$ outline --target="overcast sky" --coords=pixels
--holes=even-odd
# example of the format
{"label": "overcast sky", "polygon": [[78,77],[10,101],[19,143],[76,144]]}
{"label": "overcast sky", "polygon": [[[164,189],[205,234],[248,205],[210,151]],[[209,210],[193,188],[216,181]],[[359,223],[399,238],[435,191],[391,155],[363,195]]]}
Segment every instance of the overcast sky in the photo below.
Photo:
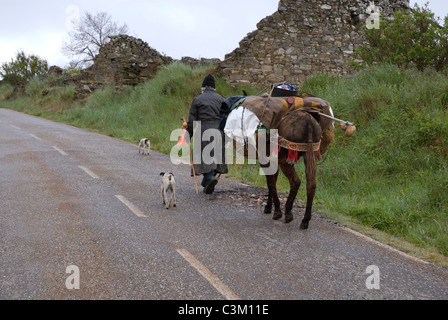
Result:
{"label": "overcast sky", "polygon": [[[12,61],[18,50],[23,50],[28,54],[35,54],[47,60],[50,65],[66,66],[69,60],[61,54],[62,42],[70,30],[70,22],[76,15],[85,11],[93,13],[104,11],[112,15],[113,20],[121,24],[126,23],[130,30],[129,34],[145,41],[154,49],[175,59],[187,56],[195,58],[215,58],[224,59],[225,54],[232,52],[246,35],[256,29],[256,24],[262,19],[274,13],[278,6],[278,0],[149,0],[42,0],[38,1],[24,0],[0,0],[0,63]],[[415,3],[422,5],[428,1],[431,10],[438,16],[442,18],[448,14],[448,0],[411,0],[411,6]]]}

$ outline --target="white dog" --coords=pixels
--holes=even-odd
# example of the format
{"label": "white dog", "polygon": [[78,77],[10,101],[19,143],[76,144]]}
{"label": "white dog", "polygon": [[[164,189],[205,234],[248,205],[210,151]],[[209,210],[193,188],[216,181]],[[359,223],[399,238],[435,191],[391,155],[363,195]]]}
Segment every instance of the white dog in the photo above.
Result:
{"label": "white dog", "polygon": [[[144,155],[149,155],[150,151],[150,143],[149,139],[145,138],[144,138],[140,140],[139,147],[139,152],[140,154],[141,150]],[[143,148],[143,152],[142,150]]]}
{"label": "white dog", "polygon": [[159,174],[164,178],[162,178],[161,191],[163,203],[164,204],[166,205],[166,209],[170,208],[171,204],[175,207],[176,207],[175,186],[175,182],[174,175],[171,173],[165,173],[163,172]]}

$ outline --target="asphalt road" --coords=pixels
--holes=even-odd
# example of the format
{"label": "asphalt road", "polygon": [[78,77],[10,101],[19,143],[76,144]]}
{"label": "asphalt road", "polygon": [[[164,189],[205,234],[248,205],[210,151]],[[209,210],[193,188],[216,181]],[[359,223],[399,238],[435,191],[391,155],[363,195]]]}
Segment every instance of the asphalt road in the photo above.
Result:
{"label": "asphalt road", "polygon": [[[214,195],[197,194],[187,165],[173,165],[168,156],[153,152],[148,156],[139,155],[136,145],[86,131],[0,108],[0,300],[69,300],[88,299],[187,300],[273,300],[444,299],[448,299],[448,270],[418,260],[357,234],[314,213],[309,230],[298,229],[304,212],[296,207],[294,212],[296,219],[289,225],[263,214],[264,191],[246,186],[225,177],[221,178]],[[166,210],[160,198],[161,171],[173,171],[177,184],[177,207]]]}

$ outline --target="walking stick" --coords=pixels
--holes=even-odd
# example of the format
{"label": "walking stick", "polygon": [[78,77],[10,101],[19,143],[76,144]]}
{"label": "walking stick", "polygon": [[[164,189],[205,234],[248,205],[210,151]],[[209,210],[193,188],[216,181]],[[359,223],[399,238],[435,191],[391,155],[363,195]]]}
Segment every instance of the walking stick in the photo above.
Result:
{"label": "walking stick", "polygon": [[199,193],[198,190],[197,180],[193,161],[193,156],[191,151],[191,147],[190,149],[190,159],[193,173],[195,184],[195,186],[197,194]]}
{"label": "walking stick", "polygon": [[[194,166],[192,153],[191,151],[191,147],[189,148],[190,156],[190,161],[194,177],[196,191],[198,195],[198,189],[197,180]],[[183,130],[186,131],[187,127],[187,123],[185,118],[183,116],[181,119],[183,122]],[[190,144],[190,141],[187,142]]]}

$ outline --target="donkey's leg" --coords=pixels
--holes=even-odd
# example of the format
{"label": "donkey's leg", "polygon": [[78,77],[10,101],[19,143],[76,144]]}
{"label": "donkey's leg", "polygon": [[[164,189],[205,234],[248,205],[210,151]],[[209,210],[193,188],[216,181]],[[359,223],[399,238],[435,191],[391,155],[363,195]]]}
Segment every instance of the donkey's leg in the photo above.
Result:
{"label": "donkey's leg", "polygon": [[265,207],[264,212],[266,214],[271,214],[272,212],[273,199],[269,186],[269,179],[267,175],[266,177],[266,181],[268,188],[268,198],[267,203]]}
{"label": "donkey's leg", "polygon": [[305,214],[301,224],[300,228],[305,230],[308,229],[311,218],[312,209],[313,201],[316,189],[316,184],[315,182],[307,181],[307,201]]}
{"label": "donkey's leg", "polygon": [[310,220],[311,220],[312,208],[314,198],[316,190],[316,163],[314,159],[314,152],[310,152],[313,156],[313,158],[305,157],[306,174],[307,186],[306,185],[307,191],[307,200],[305,214],[300,227],[302,230],[308,229]]}
{"label": "donkey's leg", "polygon": [[275,209],[273,218],[274,220],[278,220],[282,218],[282,213],[280,207],[280,201],[278,197],[276,186],[276,175],[271,175],[266,177],[270,196],[272,199],[274,205],[274,209]]}
{"label": "donkey's leg", "polygon": [[[268,176],[266,176],[267,183],[268,189],[268,198],[267,203],[265,207],[264,213],[266,214],[270,214],[272,213],[272,209],[273,203],[274,198],[270,188],[269,187],[270,182]],[[276,185],[278,177],[278,170],[277,172],[272,179],[273,179],[273,184]]]}
{"label": "donkey's leg", "polygon": [[294,166],[283,162],[279,164],[282,171],[288,179],[290,186],[290,190],[288,198],[285,207],[285,223],[289,223],[293,221],[293,215],[292,210],[294,202],[301,184],[301,181],[295,170]]}
{"label": "donkey's leg", "polygon": [[273,199],[271,194],[268,190],[268,198],[267,203],[265,207],[264,212],[266,214],[271,214],[272,212]]}
{"label": "donkey's leg", "polygon": [[[268,196],[267,203],[265,207],[264,212],[266,214],[270,214],[272,213],[273,197],[271,192],[268,186]],[[267,176],[266,177],[267,185],[269,185],[269,180]]]}

